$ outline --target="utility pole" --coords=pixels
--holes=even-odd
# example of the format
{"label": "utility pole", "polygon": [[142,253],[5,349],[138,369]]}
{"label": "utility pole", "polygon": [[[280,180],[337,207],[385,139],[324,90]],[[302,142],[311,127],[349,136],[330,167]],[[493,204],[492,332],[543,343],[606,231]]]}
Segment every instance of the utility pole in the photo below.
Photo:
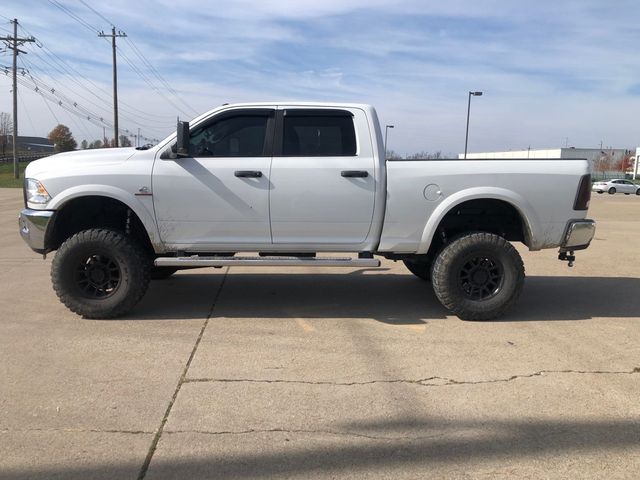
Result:
{"label": "utility pole", "polygon": [[14,32],[13,37],[9,36],[0,37],[6,44],[7,47],[13,51],[13,156],[14,178],[19,179],[19,169],[17,151],[18,114],[17,107],[18,100],[17,95],[17,57],[19,53],[28,53],[17,48],[27,42],[35,42],[35,38],[31,36],[26,38],[19,38],[17,30],[18,24],[17,18],[11,21],[14,26]]}
{"label": "utility pole", "polygon": [[113,90],[114,112],[114,146],[119,147],[118,116],[117,86],[117,75],[116,52],[116,37],[127,37],[126,33],[120,31],[116,32],[115,26],[112,26],[112,34],[105,34],[103,31],[98,34],[99,37],[110,37],[112,41],[113,69]]}

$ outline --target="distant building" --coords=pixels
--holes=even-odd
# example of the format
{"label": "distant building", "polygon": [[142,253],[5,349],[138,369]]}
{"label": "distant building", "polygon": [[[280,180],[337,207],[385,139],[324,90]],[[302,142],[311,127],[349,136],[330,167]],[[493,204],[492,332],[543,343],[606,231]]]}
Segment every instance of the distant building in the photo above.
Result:
{"label": "distant building", "polygon": [[640,178],[640,161],[639,163],[640,155],[640,147],[637,147],[636,150],[635,155],[632,159],[633,163],[631,170],[627,173],[631,174],[634,180],[638,178]]}
{"label": "distant building", "polygon": [[[533,149],[495,152],[467,153],[467,159],[487,159],[491,158],[508,159],[544,159],[548,158],[565,159],[570,159],[577,158],[589,160],[594,177],[604,177],[619,176],[627,172],[621,172],[619,166],[624,157],[632,153],[630,150],[620,149],[580,148],[568,147],[570,148],[540,149]],[[464,158],[464,154],[458,154],[459,159]],[[636,156],[640,153],[640,149],[637,149]]]}
{"label": "distant building", "polygon": [[[17,138],[17,143],[18,151],[25,152],[25,151],[35,153],[54,153],[54,146],[47,138],[41,137],[19,136]],[[13,149],[13,138],[10,134],[6,139],[6,142],[0,140],[0,155],[8,155],[12,153]]]}

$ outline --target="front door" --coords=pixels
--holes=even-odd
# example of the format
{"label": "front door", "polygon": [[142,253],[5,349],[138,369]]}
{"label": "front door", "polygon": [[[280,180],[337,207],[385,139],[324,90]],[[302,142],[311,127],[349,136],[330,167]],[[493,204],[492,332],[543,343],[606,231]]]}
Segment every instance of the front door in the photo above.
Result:
{"label": "front door", "polygon": [[293,108],[287,108],[278,111],[271,174],[270,206],[272,235],[274,244],[358,245],[367,238],[372,223],[376,185],[375,178],[375,164],[368,126],[364,112],[360,110]]}
{"label": "front door", "polygon": [[153,173],[153,194],[155,211],[161,239],[164,243],[186,249],[224,248],[225,244],[233,245],[250,244],[262,245],[271,243],[269,219],[269,203],[271,148],[274,124],[274,109],[239,109],[222,112],[192,128],[190,134],[190,156],[185,158],[160,158],[155,161]]}

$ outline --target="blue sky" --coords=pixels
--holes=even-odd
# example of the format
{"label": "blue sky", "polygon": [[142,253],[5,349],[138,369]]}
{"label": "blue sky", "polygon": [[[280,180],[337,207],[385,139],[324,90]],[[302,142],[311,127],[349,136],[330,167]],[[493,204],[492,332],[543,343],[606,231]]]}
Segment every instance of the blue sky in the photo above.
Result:
{"label": "blue sky", "polygon": [[[640,97],[640,3],[626,0],[500,1],[329,0],[203,1],[128,1],[87,2],[106,18],[102,18],[78,0],[54,0],[83,21],[84,26],[47,0],[8,0],[0,10],[0,35],[6,35],[11,27],[7,19],[16,17],[24,29],[38,38],[45,48],[31,45],[22,60],[33,76],[97,115],[110,120],[111,47],[93,31],[110,29],[109,20],[130,37],[119,41],[121,51],[156,84],[153,89],[119,57],[119,97],[122,101],[120,125],[132,131],[139,127],[145,136],[161,138],[173,128],[177,114],[184,118],[226,102],[300,100],[365,102],[375,105],[383,123],[396,125],[389,135],[389,147],[404,154],[425,150],[454,154],[463,150],[468,90],[483,90],[484,96],[472,99],[470,151],[558,147],[567,143],[579,147],[595,147],[601,143],[625,149],[640,145],[637,113]],[[59,120],[69,126],[78,140],[101,138],[102,129],[73,116],[54,104],[48,107],[38,94],[20,85],[20,133],[45,135]],[[134,44],[178,93],[178,99],[135,57]],[[0,111],[11,110],[10,80],[0,74]],[[55,54],[83,76],[71,75],[50,55]],[[0,65],[10,65],[10,56],[0,56]]]}

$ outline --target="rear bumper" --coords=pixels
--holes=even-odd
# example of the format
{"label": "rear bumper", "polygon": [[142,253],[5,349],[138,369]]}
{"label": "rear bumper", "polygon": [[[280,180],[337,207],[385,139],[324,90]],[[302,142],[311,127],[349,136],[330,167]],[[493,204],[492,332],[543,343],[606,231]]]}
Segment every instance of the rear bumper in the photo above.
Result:
{"label": "rear bumper", "polygon": [[45,253],[48,251],[47,244],[47,232],[52,222],[56,212],[47,210],[41,210],[23,209],[19,215],[19,227],[20,233],[23,239],[31,249],[38,253]]}
{"label": "rear bumper", "polygon": [[595,234],[596,221],[588,219],[584,219],[582,220],[572,220],[568,222],[563,241],[560,247],[560,252],[565,252],[585,249],[589,247],[591,241]]}

